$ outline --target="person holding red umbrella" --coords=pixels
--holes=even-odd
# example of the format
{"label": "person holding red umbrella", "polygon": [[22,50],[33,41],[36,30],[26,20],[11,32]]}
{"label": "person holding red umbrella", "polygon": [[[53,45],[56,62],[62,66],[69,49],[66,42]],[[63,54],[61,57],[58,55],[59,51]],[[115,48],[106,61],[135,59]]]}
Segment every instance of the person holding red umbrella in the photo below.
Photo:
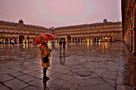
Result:
{"label": "person holding red umbrella", "polygon": [[48,47],[47,43],[48,43],[49,40],[53,40],[54,38],[54,36],[50,34],[41,34],[35,38],[34,43],[38,45],[40,44],[39,49],[41,57],[42,64],[43,70],[43,80],[49,80],[49,77],[47,77],[46,73],[49,66],[50,66],[50,62],[49,58],[51,51]]}
{"label": "person holding red umbrella", "polygon": [[41,43],[41,46],[39,48],[42,62],[43,72],[43,80],[48,80],[50,78],[48,77],[47,77],[46,73],[48,68],[50,65],[49,56],[51,51],[50,50],[47,45],[47,42],[45,42]]}

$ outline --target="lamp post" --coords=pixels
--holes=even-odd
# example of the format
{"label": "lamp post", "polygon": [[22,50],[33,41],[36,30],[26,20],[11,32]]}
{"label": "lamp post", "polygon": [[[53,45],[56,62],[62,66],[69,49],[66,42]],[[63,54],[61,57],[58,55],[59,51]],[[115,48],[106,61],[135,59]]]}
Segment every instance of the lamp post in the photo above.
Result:
{"label": "lamp post", "polygon": [[[54,31],[54,27],[51,27],[49,28],[51,33],[54,35],[55,34]],[[52,42],[52,48],[56,47],[55,46],[54,43],[55,45],[54,39]]]}

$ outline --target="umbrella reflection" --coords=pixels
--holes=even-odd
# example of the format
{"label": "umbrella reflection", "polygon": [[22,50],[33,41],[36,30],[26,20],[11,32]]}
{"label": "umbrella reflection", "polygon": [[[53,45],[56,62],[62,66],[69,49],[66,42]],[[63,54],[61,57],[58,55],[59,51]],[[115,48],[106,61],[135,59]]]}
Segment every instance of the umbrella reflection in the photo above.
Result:
{"label": "umbrella reflection", "polygon": [[44,90],[49,90],[49,87],[47,87],[47,81],[49,80],[43,80],[43,82]]}
{"label": "umbrella reflection", "polygon": [[65,64],[65,50],[61,51],[60,49],[59,60],[60,58],[60,64],[63,65]]}

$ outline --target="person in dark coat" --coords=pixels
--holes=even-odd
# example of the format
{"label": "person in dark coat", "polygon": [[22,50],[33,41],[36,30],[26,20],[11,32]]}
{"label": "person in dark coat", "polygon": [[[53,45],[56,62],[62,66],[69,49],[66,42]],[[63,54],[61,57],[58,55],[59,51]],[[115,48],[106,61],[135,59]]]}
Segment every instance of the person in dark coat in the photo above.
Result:
{"label": "person in dark coat", "polygon": [[59,42],[60,50],[62,46],[62,40],[60,40]]}
{"label": "person in dark coat", "polygon": [[65,38],[62,42],[63,48],[64,51],[65,49],[66,43]]}

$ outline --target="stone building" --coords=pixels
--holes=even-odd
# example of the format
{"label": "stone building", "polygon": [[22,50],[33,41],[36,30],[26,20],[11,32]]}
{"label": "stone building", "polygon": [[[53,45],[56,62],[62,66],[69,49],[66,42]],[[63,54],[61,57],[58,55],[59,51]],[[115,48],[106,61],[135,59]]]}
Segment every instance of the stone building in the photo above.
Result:
{"label": "stone building", "polygon": [[102,41],[122,41],[122,23],[120,22],[108,22],[107,19],[104,19],[102,23],[98,23],[86,24],[71,26],[57,27],[57,29],[56,27],[54,31],[57,36],[57,41],[59,41],[61,39],[65,39],[68,43],[73,42],[88,42],[95,41],[93,42]]}
{"label": "stone building", "polygon": [[2,21],[0,21],[0,43],[13,43],[11,42],[17,43],[21,43],[25,42],[26,43],[33,42],[34,38],[41,33],[49,32],[52,33],[56,34],[56,39],[57,43],[60,39],[65,39],[67,43],[78,42],[87,42],[108,41],[122,41],[122,23],[120,22],[108,22],[106,18],[105,20],[104,18],[103,23],[84,24],[80,25],[68,26],[53,28],[47,28],[49,29],[40,26],[30,25],[28,25],[24,24],[23,20],[19,20],[19,22],[17,23]]}
{"label": "stone building", "polygon": [[25,42],[26,43],[33,42],[33,39],[39,34],[43,32],[44,34],[44,32],[48,32],[48,29],[40,26],[30,25],[28,25],[24,24],[23,20],[22,19],[17,23],[4,21],[0,21],[0,43],[21,43]]}
{"label": "stone building", "polygon": [[122,0],[122,20],[123,32],[124,42],[131,52],[135,55],[136,55],[136,0]]}

